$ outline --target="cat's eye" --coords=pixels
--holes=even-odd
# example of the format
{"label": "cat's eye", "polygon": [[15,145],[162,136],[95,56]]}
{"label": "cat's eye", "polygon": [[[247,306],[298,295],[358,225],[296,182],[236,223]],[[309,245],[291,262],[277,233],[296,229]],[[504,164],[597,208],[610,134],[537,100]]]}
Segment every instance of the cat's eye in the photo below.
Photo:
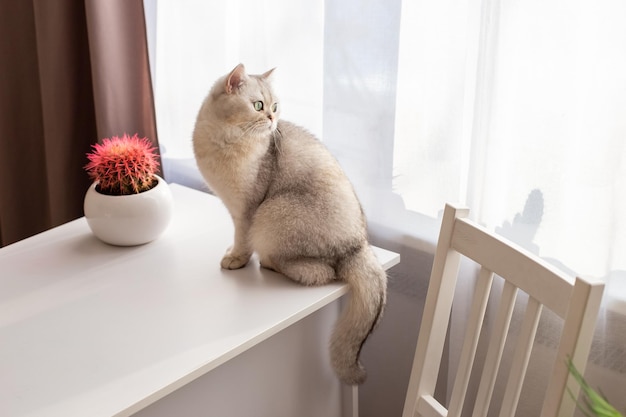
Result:
{"label": "cat's eye", "polygon": [[254,107],[254,109],[257,111],[262,111],[264,106],[262,101],[257,101],[253,103]]}
{"label": "cat's eye", "polygon": [[276,112],[277,110],[278,105],[277,103],[273,103],[271,108],[272,112]]}

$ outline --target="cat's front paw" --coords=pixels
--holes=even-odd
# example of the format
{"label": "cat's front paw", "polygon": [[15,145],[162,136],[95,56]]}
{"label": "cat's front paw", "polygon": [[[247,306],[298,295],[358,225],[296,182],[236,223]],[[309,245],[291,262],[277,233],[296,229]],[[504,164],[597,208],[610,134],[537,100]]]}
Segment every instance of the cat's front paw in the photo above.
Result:
{"label": "cat's front paw", "polygon": [[230,248],[222,259],[221,262],[221,267],[224,269],[231,269],[229,270],[238,269],[244,267],[248,262],[250,258],[251,254],[240,254],[234,253]]}

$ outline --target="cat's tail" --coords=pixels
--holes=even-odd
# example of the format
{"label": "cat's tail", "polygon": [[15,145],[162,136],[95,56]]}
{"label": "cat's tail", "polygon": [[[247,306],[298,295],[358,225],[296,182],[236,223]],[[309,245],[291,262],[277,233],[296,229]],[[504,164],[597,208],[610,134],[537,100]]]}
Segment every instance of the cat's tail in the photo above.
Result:
{"label": "cat's tail", "polygon": [[351,290],[347,304],[336,324],[331,338],[330,347],[331,364],[341,381],[349,385],[360,384],[366,379],[366,372],[359,359],[362,346],[381,318],[386,300],[387,275],[374,254],[370,246],[366,244],[355,253],[342,260],[337,268],[337,275],[339,279],[347,282]]}

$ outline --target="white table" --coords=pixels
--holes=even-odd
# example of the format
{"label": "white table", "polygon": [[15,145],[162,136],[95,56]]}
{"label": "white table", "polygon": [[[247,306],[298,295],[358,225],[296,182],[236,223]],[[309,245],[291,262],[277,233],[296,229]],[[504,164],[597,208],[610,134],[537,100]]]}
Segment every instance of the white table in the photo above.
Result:
{"label": "white table", "polygon": [[[268,416],[295,415],[293,410],[303,410],[296,415],[341,415],[341,387],[329,368],[327,350],[329,330],[339,312],[338,298],[347,292],[347,287],[340,283],[318,287],[303,287],[271,271],[261,269],[255,259],[245,268],[234,271],[221,270],[218,263],[232,239],[232,223],[219,199],[172,183],[175,207],[171,225],[158,240],[143,246],[120,248],[101,243],[90,233],[84,217],[0,249],[0,416],[17,417],[59,416],[66,417],[189,415],[240,415]],[[376,249],[386,269],[399,262],[398,254]]]}

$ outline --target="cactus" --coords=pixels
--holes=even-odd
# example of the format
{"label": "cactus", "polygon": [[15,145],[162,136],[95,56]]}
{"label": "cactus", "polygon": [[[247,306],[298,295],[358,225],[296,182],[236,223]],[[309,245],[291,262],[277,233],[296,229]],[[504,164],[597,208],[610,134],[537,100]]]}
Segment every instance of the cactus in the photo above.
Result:
{"label": "cactus", "polygon": [[103,139],[101,144],[92,145],[93,151],[87,154],[89,163],[84,167],[91,179],[98,182],[96,189],[100,193],[110,195],[125,195],[141,193],[155,187],[158,181],[155,176],[159,164],[155,152],[155,148],[148,138],[139,138],[137,134],[131,137],[127,133],[120,137],[115,136]]}

